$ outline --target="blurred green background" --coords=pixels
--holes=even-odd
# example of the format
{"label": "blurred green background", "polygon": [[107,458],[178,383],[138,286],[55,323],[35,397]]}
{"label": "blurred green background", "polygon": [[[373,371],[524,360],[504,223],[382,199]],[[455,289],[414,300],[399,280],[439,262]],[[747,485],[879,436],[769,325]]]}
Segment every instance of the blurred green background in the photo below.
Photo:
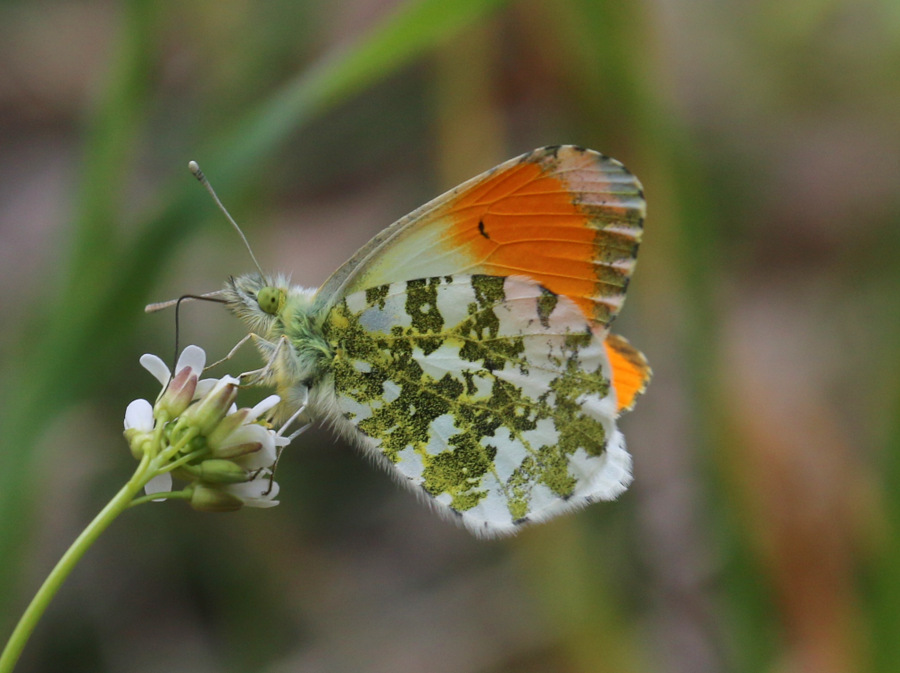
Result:
{"label": "blurred green background", "polygon": [[[173,314],[143,314],[144,303],[219,288],[226,276],[252,270],[241,243],[185,168],[198,159],[252,242],[263,265],[314,287],[379,229],[449,187],[519,153],[547,144],[580,143],[619,158],[642,179],[650,208],[640,262],[617,330],[648,354],[656,379],[622,424],[635,460],[635,484],[622,498],[523,532],[514,539],[484,543],[438,518],[322,427],[299,438],[280,465],[281,507],[211,516],[172,502],[128,511],[94,546],[58,595],[23,656],[19,671],[427,672],[836,673],[898,671],[900,638],[900,5],[894,0],[700,1],[539,0],[125,1],[7,2],[0,5],[0,344],[0,628],[3,640],[50,566],[134,468],[120,429],[128,401],[156,394],[156,383],[137,364],[144,351],[172,357]],[[218,305],[192,305],[182,311],[182,338],[221,356],[243,335],[242,327]],[[228,371],[256,366],[249,349]]]}

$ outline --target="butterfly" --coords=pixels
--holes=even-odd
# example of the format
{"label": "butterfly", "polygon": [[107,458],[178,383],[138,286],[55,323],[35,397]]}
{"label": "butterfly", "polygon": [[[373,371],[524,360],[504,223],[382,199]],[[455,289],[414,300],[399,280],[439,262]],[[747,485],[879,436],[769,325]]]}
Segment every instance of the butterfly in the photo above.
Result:
{"label": "butterfly", "polygon": [[545,147],[503,163],[431,201],[379,233],[315,290],[294,286],[284,277],[253,273],[230,279],[221,293],[229,309],[246,323],[266,363],[262,382],[278,388],[285,414],[302,407],[308,418],[327,422],[436,508],[483,537],[499,536],[598,500],[615,499],[631,482],[631,459],[615,420],[645,388],[651,373],[644,355],[608,329],[622,306],[642,234],[645,206],[641,183],[618,161],[591,150],[573,146]]}

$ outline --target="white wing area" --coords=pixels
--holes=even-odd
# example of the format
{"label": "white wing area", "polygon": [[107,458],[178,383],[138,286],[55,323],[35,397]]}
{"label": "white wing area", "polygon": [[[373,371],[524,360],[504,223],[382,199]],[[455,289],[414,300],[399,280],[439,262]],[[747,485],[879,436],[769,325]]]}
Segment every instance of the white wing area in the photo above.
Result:
{"label": "white wing area", "polygon": [[334,306],[323,329],[335,356],[333,366],[335,403],[341,414],[337,424],[380,458],[401,481],[421,493],[441,511],[453,516],[479,535],[493,536],[512,532],[525,522],[543,520],[593,501],[615,498],[629,485],[631,460],[615,423],[616,407],[606,350],[575,303],[526,278],[458,275],[391,283],[352,294]]}

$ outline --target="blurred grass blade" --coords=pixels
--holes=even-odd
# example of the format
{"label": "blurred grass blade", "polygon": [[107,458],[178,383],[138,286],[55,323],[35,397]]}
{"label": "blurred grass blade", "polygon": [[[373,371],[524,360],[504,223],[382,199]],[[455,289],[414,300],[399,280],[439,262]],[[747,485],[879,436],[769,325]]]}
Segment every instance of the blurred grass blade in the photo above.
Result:
{"label": "blurred grass blade", "polygon": [[97,280],[110,277],[114,265],[116,202],[121,190],[114,189],[130,160],[148,100],[153,54],[149,48],[154,22],[152,4],[142,0],[124,4],[120,32],[115,41],[106,86],[88,123],[77,203],[68,234],[69,259],[64,259],[60,296],[36,303],[43,309],[35,316],[34,325],[27,324],[19,336],[21,356],[12,359],[2,387],[5,397],[0,409],[3,444],[0,459],[0,556],[4,564],[0,579],[0,627],[14,617],[7,609],[7,602],[16,597],[10,589],[14,585],[34,499],[32,480],[36,440],[59,409],[71,401],[72,386],[65,376],[85,376],[86,372],[63,360],[73,352],[59,346],[71,338],[78,348],[85,348],[79,336],[78,313],[95,314],[95,304],[104,288],[93,285]]}
{"label": "blurred grass blade", "polygon": [[[865,569],[863,580],[863,599],[866,603],[868,642],[871,649],[871,671],[879,673],[887,673],[895,670],[900,656],[900,640],[896,637],[900,629],[900,487],[900,397],[895,393],[894,403],[888,407],[894,409],[880,464],[882,490],[873,499],[883,510],[873,555]],[[900,353],[896,352],[891,354],[889,370],[900,375]],[[900,331],[892,324],[888,329],[897,336]],[[899,343],[896,337],[890,342]]]}
{"label": "blurred grass blade", "polygon": [[269,153],[301,124],[398,68],[423,52],[443,41],[490,10],[503,4],[507,0],[426,0],[421,2],[408,3],[374,30],[368,38],[346,50],[330,55],[306,71],[258,111],[234,136],[223,157],[222,166],[227,166],[231,171],[245,173],[247,165],[255,165],[261,156]]}

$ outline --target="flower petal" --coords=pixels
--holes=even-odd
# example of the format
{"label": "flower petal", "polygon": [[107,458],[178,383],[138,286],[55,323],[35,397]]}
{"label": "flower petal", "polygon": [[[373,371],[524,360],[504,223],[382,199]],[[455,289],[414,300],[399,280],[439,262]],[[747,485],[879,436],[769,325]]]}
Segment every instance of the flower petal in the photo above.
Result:
{"label": "flower petal", "polygon": [[279,504],[279,501],[274,500],[280,490],[277,482],[271,481],[267,473],[249,482],[225,486],[225,490],[242,499],[245,507],[269,508]]}
{"label": "flower petal", "polygon": [[218,383],[220,379],[212,378],[200,380],[197,384],[194,395],[195,400],[206,396]]}
{"label": "flower petal", "polygon": [[[162,493],[171,491],[173,482],[171,474],[168,472],[155,475],[145,486],[144,488],[146,495],[152,495],[156,493]],[[158,498],[153,500],[155,502],[160,502],[165,500],[165,498]]]}
{"label": "flower petal", "polygon": [[279,395],[273,394],[264,399],[252,408],[249,416],[254,419],[261,417],[280,403],[281,399]]}
{"label": "flower petal", "polygon": [[146,399],[138,399],[131,402],[126,409],[124,424],[125,429],[134,429],[146,432],[152,431],[154,426],[153,409],[151,404]]}
{"label": "flower petal", "polygon": [[206,360],[206,353],[201,347],[194,345],[188,345],[181,353],[178,359],[175,369],[176,373],[185,368],[189,368],[198,374],[203,371]]}
{"label": "flower petal", "polygon": [[257,424],[242,425],[229,435],[225,445],[236,445],[256,443],[262,445],[258,451],[242,456],[236,461],[247,469],[252,470],[260,468],[271,467],[275,462],[277,455],[275,447],[274,433]]}
{"label": "flower petal", "polygon": [[140,359],[140,364],[160,382],[164,389],[172,376],[167,366],[162,359],[155,355],[151,354],[143,354]]}

